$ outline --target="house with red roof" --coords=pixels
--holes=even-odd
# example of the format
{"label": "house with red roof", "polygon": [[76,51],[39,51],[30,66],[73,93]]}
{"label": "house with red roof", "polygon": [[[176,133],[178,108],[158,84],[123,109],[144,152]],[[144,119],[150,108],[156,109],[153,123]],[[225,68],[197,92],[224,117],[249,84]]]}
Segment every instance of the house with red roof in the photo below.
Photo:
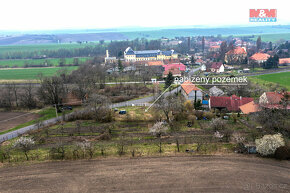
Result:
{"label": "house with red roof", "polygon": [[279,65],[290,65],[290,58],[280,58],[279,61]]}
{"label": "house with red roof", "polygon": [[216,52],[220,50],[220,45],[212,45],[214,46],[210,46],[209,51],[210,52]]}
{"label": "house with red roof", "polygon": [[263,53],[256,53],[249,58],[251,60],[249,61],[255,62],[259,64],[260,64],[267,61],[267,60],[270,56],[269,54]]}
{"label": "house with red roof", "polygon": [[211,65],[210,69],[212,73],[213,72],[220,73],[224,72],[225,68],[222,62],[212,62]]}
{"label": "house with red roof", "polygon": [[169,70],[170,69],[177,69],[181,71],[185,71],[186,70],[186,66],[184,64],[180,63],[170,63],[172,64],[163,65],[165,71]]}
{"label": "house with red roof", "polygon": [[228,51],[225,55],[225,62],[227,63],[240,62],[244,60],[247,56],[247,52],[245,47],[237,47],[233,49]]}
{"label": "house with red roof", "polygon": [[[285,100],[290,101],[290,92],[265,92],[260,96],[259,100],[259,104],[261,107],[268,108],[276,108],[280,109],[285,108],[281,103],[283,99],[287,99]],[[287,107],[287,109],[290,109],[290,105],[288,102]]]}
{"label": "house with red roof", "polygon": [[172,73],[173,77],[180,77],[181,75],[181,71],[180,70],[175,68],[170,68],[172,69],[168,69],[163,72],[163,78],[167,77],[170,71]]}
{"label": "house with red roof", "polygon": [[181,84],[181,92],[187,100],[190,100],[196,102],[199,100],[202,101],[203,97],[203,95],[202,90],[197,87],[196,86],[196,85],[189,81],[187,81]]}
{"label": "house with red roof", "polygon": [[149,66],[160,66],[164,65],[163,61],[148,61],[147,64]]}
{"label": "house with red roof", "polygon": [[211,96],[209,100],[209,108],[212,109],[217,109],[221,110],[224,109],[230,112],[232,111],[236,112],[240,111],[240,109],[239,107],[252,101],[253,101],[253,98],[243,97],[239,97],[235,95],[233,95],[229,97],[223,96]]}

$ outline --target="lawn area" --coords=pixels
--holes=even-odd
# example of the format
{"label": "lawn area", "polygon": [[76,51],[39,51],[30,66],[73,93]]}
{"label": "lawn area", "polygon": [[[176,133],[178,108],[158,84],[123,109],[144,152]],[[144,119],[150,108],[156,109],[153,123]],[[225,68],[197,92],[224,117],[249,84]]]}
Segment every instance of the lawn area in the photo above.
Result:
{"label": "lawn area", "polygon": [[[50,58],[46,59],[18,59],[4,60],[0,60],[0,67],[5,68],[10,67],[8,68],[15,67],[25,67],[25,65],[28,65],[29,67],[33,66],[42,65],[54,66],[58,66],[59,64],[60,59],[58,58]],[[92,58],[88,57],[82,57],[80,58],[79,59],[79,64],[85,63],[88,60]],[[74,58],[65,58],[65,64],[73,64]]]}
{"label": "lawn area", "polygon": [[290,89],[290,72],[281,72],[283,73],[278,73],[262,75],[257,76],[253,77],[249,77],[250,80],[256,83],[266,86],[268,85],[268,87],[271,83],[278,84],[281,86],[286,87],[289,91]]}
{"label": "lawn area", "polygon": [[62,69],[66,69],[70,72],[77,69],[79,67],[77,66],[70,66],[68,67],[59,67],[41,68],[30,68],[12,69],[0,69],[0,80],[33,80],[37,79],[39,74],[42,73],[44,77],[45,76],[52,76],[56,74],[57,72],[58,71]]}

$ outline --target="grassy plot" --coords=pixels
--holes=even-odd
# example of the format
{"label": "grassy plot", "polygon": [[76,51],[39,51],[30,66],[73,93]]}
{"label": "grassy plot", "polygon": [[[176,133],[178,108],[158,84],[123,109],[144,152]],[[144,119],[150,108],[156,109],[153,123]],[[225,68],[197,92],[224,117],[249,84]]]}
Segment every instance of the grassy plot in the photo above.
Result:
{"label": "grassy plot", "polygon": [[87,46],[94,45],[96,45],[96,43],[84,44],[78,44],[74,43],[68,44],[68,43],[66,44],[45,44],[27,45],[14,45],[0,46],[0,54],[3,54],[9,52],[16,52],[31,51],[35,51],[37,52],[41,50],[51,50],[66,49],[70,49],[83,48]]}
{"label": "grassy plot", "polygon": [[279,84],[281,86],[286,87],[289,91],[290,89],[290,72],[281,72],[283,73],[278,73],[262,75],[251,77],[248,78],[255,83],[266,86],[270,86],[272,84]]}
{"label": "grassy plot", "polygon": [[[35,65],[35,66],[40,65],[47,65],[58,66],[59,64],[60,59],[58,58],[50,58],[46,59],[18,59],[4,60],[0,60],[0,67],[23,67],[26,65],[32,66]],[[77,58],[79,59],[79,63],[83,63],[92,58],[88,57],[80,57],[82,58]],[[73,64],[74,58],[65,58],[65,64]]]}
{"label": "grassy plot", "polygon": [[288,40],[290,40],[290,33],[281,33],[277,34],[267,34],[255,35],[253,39],[252,37],[252,40],[256,41],[259,36],[261,36],[261,40],[265,42],[275,42],[281,39]]}
{"label": "grassy plot", "polygon": [[45,76],[52,76],[56,74],[57,72],[58,71],[62,69],[66,69],[70,72],[77,69],[79,67],[77,66],[71,66],[67,67],[59,67],[41,68],[33,68],[15,69],[1,69],[0,72],[0,80],[33,80],[37,79],[39,74],[42,73],[44,77]]}

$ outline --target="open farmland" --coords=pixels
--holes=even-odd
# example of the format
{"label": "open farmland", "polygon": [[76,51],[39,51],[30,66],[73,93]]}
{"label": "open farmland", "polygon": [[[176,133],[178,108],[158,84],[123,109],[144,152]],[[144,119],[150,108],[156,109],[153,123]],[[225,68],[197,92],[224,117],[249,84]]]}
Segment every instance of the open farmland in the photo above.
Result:
{"label": "open farmland", "polygon": [[127,158],[120,159],[108,159],[56,162],[51,162],[38,164],[27,166],[21,166],[5,168],[0,168],[0,185],[2,193],[19,192],[23,193],[28,192],[104,192],[208,192],[254,192],[258,193],[273,192],[290,192],[290,166],[289,162],[241,156],[231,156],[214,156],[158,157],[131,159]]}
{"label": "open farmland", "polygon": [[[0,68],[3,67],[24,67],[27,65],[29,65],[29,67],[34,66],[43,65],[54,66],[58,66],[60,61],[60,59],[58,58],[49,58],[47,59],[18,59],[4,60],[0,60]],[[80,57],[82,58],[78,58],[79,60],[79,64],[84,63],[88,60],[92,58],[89,57]],[[73,64],[74,62],[74,58],[64,58],[65,64]]]}
{"label": "open farmland", "polygon": [[33,80],[37,79],[39,74],[42,73],[44,77],[45,76],[52,76],[56,74],[57,72],[58,71],[62,69],[67,69],[69,72],[77,69],[79,67],[77,66],[71,66],[67,67],[58,67],[40,68],[30,68],[12,69],[1,69],[0,72],[0,80]]}
{"label": "open farmland", "polygon": [[20,124],[31,121],[38,118],[40,115],[34,113],[20,112],[0,112],[0,133],[2,133],[4,131],[14,127]]}
{"label": "open farmland", "polygon": [[49,50],[66,49],[70,49],[83,48],[89,45],[95,45],[95,43],[86,44],[82,44],[72,43],[71,44],[67,43],[64,43],[60,44],[45,44],[19,45],[14,45],[0,46],[0,55],[5,53],[14,52],[18,52],[33,51],[37,52],[41,50]]}
{"label": "open farmland", "polygon": [[256,76],[254,77],[250,77],[250,81],[251,80],[254,82],[264,86],[269,86],[274,84],[278,84],[283,87],[286,87],[289,91],[290,89],[290,72],[282,72],[280,73],[268,74]]}

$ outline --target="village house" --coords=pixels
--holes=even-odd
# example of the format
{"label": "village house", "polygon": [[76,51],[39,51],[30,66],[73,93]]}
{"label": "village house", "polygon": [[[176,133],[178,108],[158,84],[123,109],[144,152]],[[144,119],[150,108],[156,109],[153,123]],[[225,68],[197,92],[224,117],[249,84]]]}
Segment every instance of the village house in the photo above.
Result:
{"label": "village house", "polygon": [[282,66],[290,65],[290,58],[280,58],[279,61],[279,65],[284,65]]}
{"label": "village house", "polygon": [[207,69],[207,67],[205,63],[203,63],[200,68],[201,71],[206,71]]}
{"label": "village house", "polygon": [[210,46],[209,51],[210,52],[216,52],[220,50],[220,46],[218,45],[213,45],[215,46]]}
{"label": "village house", "polygon": [[246,48],[242,47],[238,47],[236,48],[235,48],[229,51],[225,54],[225,62],[228,63],[238,62],[242,62],[247,56]]}
{"label": "village house", "polygon": [[250,102],[245,104],[240,106],[241,107],[239,107],[242,113],[244,114],[248,114],[257,112],[261,110],[260,106],[253,101]]}
{"label": "village house", "polygon": [[209,108],[212,109],[217,109],[222,110],[224,109],[230,112],[236,112],[240,111],[239,107],[252,101],[253,101],[253,98],[241,97],[241,96],[239,97],[235,95],[233,95],[229,97],[223,96],[211,96],[209,100]]}
{"label": "village house", "polygon": [[[287,98],[288,101],[290,100],[290,92],[265,92],[260,96],[259,100],[259,104],[261,107],[268,108],[277,108],[281,109],[282,108],[286,108],[281,103],[283,98]],[[288,103],[287,108],[288,109],[290,109],[290,104]]]}
{"label": "village house", "polygon": [[165,71],[169,69],[177,69],[181,71],[185,71],[186,70],[186,66],[184,64],[180,63],[170,63],[172,64],[167,64],[163,65]]}
{"label": "village house", "polygon": [[212,61],[211,66],[210,68],[211,72],[219,73],[223,73],[225,69],[225,68],[222,62],[213,62]]}
{"label": "village house", "polygon": [[181,71],[179,69],[175,68],[170,68],[172,69],[168,69],[163,72],[163,78],[167,77],[170,71],[172,73],[173,77],[180,77],[181,75]]}
{"label": "village house", "polygon": [[192,83],[189,81],[187,81],[181,84],[181,92],[186,99],[189,100],[196,102],[199,100],[202,101],[203,97],[203,95],[202,90],[197,87]]}
{"label": "village house", "polygon": [[249,58],[250,62],[254,62],[260,65],[261,64],[267,61],[267,60],[270,56],[269,54],[263,53],[256,53]]}

